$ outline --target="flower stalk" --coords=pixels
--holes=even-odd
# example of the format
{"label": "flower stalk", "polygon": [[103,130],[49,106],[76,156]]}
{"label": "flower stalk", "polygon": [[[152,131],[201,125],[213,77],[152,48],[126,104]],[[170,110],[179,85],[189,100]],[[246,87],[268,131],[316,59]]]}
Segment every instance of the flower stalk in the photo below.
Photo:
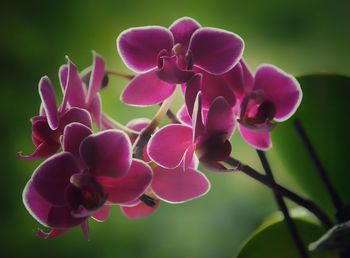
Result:
{"label": "flower stalk", "polygon": [[170,107],[174,97],[174,93],[173,95],[162,103],[160,108],[155,115],[147,127],[143,129],[139,135],[138,136],[133,146],[133,154],[135,158],[140,159],[144,159],[143,151],[149,140],[151,136],[162,120],[167,113]]}
{"label": "flower stalk", "polygon": [[330,229],[333,225],[333,223],[326,213],[324,213],[320,207],[312,201],[306,199],[284,187],[273,181],[265,175],[260,173],[248,165],[246,165],[232,157],[228,157],[224,162],[236,168],[240,171],[259,182],[273,189],[278,192],[283,196],[291,200],[297,204],[305,208],[314,214],[319,220],[326,229]]}
{"label": "flower stalk", "polygon": [[[304,258],[308,258],[309,256],[307,251],[301,238],[297,228],[295,224],[292,219],[282,195],[277,191],[273,188],[274,195],[277,203],[280,210],[283,214],[285,221],[292,237],[294,243],[299,253],[300,257]],[[274,177],[269,163],[265,154],[266,153],[260,150],[256,150],[258,155],[265,172],[267,177],[272,181],[275,183]]]}
{"label": "flower stalk", "polygon": [[328,175],[326,170],[318,156],[305,130],[300,121],[296,119],[294,123],[295,128],[298,134],[309,154],[313,162],[317,169],[318,174],[321,180],[328,192],[331,199],[333,205],[337,211],[337,218],[338,222],[344,222],[350,218],[343,215],[344,208],[344,204],[333,185]]}

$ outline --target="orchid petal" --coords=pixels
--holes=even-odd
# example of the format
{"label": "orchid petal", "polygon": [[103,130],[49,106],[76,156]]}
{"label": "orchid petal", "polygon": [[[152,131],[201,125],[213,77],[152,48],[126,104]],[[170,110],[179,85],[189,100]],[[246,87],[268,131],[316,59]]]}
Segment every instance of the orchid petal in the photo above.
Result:
{"label": "orchid petal", "polygon": [[61,207],[52,207],[52,208],[49,213],[47,219],[48,226],[54,228],[62,229],[66,229],[74,227],[81,224],[82,223],[87,219],[86,217],[76,218],[72,216],[70,207],[68,206],[65,206]]}
{"label": "orchid petal", "polygon": [[192,143],[192,131],[191,127],[185,125],[175,124],[171,125],[167,125],[159,130],[152,136],[150,140],[147,148],[147,152],[150,157],[153,161],[161,166],[169,168],[174,168],[178,166],[182,160],[186,150]]}
{"label": "orchid petal", "polygon": [[66,126],[64,130],[63,139],[63,149],[64,151],[72,153],[76,158],[79,158],[79,148],[82,141],[88,136],[92,134],[92,130],[84,125],[79,123],[74,122]]}
{"label": "orchid petal", "polygon": [[84,109],[76,108],[75,107],[70,109],[60,118],[60,124],[59,128],[62,132],[63,131],[65,126],[70,123],[75,122],[82,124],[90,128],[92,128],[92,124],[91,117],[89,113],[89,112]]}
{"label": "orchid petal", "polygon": [[128,207],[130,206],[121,206],[121,210],[126,217],[130,219],[138,219],[143,218],[149,216],[155,212],[159,206],[160,205],[160,201],[159,200],[155,200],[156,203],[157,204],[151,207],[141,202],[134,206]]}
{"label": "orchid petal", "polygon": [[93,120],[96,124],[99,129],[101,127],[102,119],[102,102],[101,97],[99,93],[98,92],[92,101],[89,107],[89,111],[91,115]]}
{"label": "orchid petal", "polygon": [[183,105],[178,111],[176,117],[177,115],[177,117],[180,121],[180,122],[189,126],[192,126],[192,120],[186,107],[186,105]]}
{"label": "orchid petal", "polygon": [[244,43],[242,39],[237,35],[233,33],[226,31],[213,28],[200,28],[193,33],[190,43],[189,48],[193,57],[193,61],[195,65],[208,72],[212,74],[222,74],[230,70],[237,64],[241,57],[243,52],[244,47]]}
{"label": "orchid petal", "polygon": [[82,82],[77,69],[76,67],[67,57],[68,61],[67,65],[68,67],[68,76],[63,98],[62,107],[63,111],[65,109],[67,104],[68,104],[73,107],[85,108],[85,101],[86,89]]}
{"label": "orchid petal", "polygon": [[121,101],[125,103],[130,105],[141,106],[146,106],[158,104],[162,102],[166,99],[172,95],[176,88],[174,84],[170,84],[159,79],[156,74],[155,70],[139,75],[132,79],[123,91],[121,95]]}
{"label": "orchid petal", "polygon": [[263,90],[264,94],[264,100],[272,102],[275,106],[276,111],[275,118],[276,121],[283,121],[287,120],[290,116],[294,114],[300,103],[302,98],[302,92],[299,84],[293,76],[288,74],[276,67],[271,65],[262,65],[257,69],[255,77],[255,81],[254,90],[259,89]]}
{"label": "orchid petal", "polygon": [[68,66],[69,65],[65,64],[63,65],[59,68],[59,72],[58,74],[61,88],[63,93],[64,93],[66,88],[68,77]]}
{"label": "orchid petal", "polygon": [[241,134],[245,141],[251,145],[253,147],[260,150],[267,150],[271,148],[273,146],[272,145],[269,132],[259,132],[250,130],[246,128],[242,125],[239,125],[239,130]]}
{"label": "orchid petal", "polygon": [[209,132],[213,132],[224,133],[229,139],[232,134],[234,130],[235,124],[235,120],[232,108],[229,104],[225,99],[224,97],[220,96],[215,99],[212,104],[209,110],[205,127],[208,133]]}
{"label": "orchid petal", "polygon": [[55,94],[51,80],[46,76],[42,77],[39,83],[39,91],[45,112],[49,126],[53,130],[57,129],[59,121],[58,120],[58,115]]}
{"label": "orchid petal", "polygon": [[197,68],[196,70],[201,73],[203,78],[201,86],[202,94],[203,107],[207,109],[209,108],[212,103],[217,97],[222,96],[225,98],[228,103],[232,106],[234,106],[236,102],[236,98],[234,93],[230,85],[225,79],[223,76],[213,75],[203,70]]}
{"label": "orchid petal", "polygon": [[32,137],[33,143],[37,146],[43,142],[47,142],[58,143],[59,133],[60,135],[59,130],[52,130],[49,125],[46,117],[38,116],[37,117],[33,117],[31,120],[32,124]]}
{"label": "orchid petal", "polygon": [[128,67],[136,72],[145,72],[151,70],[157,66],[157,57],[160,51],[164,49],[170,52],[172,48],[174,40],[171,32],[167,29],[162,27],[156,26],[148,26],[144,27],[138,27],[129,29],[124,31],[118,36],[117,41],[117,45],[118,51],[124,62]]}
{"label": "orchid petal", "polygon": [[108,195],[108,201],[112,203],[122,204],[127,203],[136,199],[142,195],[150,184],[152,179],[152,170],[144,161],[133,159],[129,172],[125,176],[120,178],[102,177],[98,177],[99,182]]}
{"label": "orchid petal", "polygon": [[26,185],[23,192],[23,201],[26,208],[31,215],[41,224],[45,226],[48,226],[47,222],[47,218],[50,211],[52,207],[52,204],[47,201],[40,195],[34,186],[32,180],[29,180]]}
{"label": "orchid petal", "polygon": [[116,130],[106,130],[86,137],[80,146],[80,154],[83,161],[89,169],[92,174],[96,176],[123,177],[127,173],[131,164],[131,144],[129,139],[124,132]]}
{"label": "orchid petal", "polygon": [[189,114],[192,115],[196,98],[201,88],[202,82],[202,78],[203,78],[202,74],[196,73],[187,83],[187,85],[185,91],[185,103]]}
{"label": "orchid petal", "polygon": [[53,205],[58,206],[64,206],[67,202],[65,196],[65,192],[66,188],[70,183],[70,179],[73,174],[79,173],[79,169],[73,155],[67,152],[62,152],[50,158],[44,162],[37,168],[33,174],[32,179],[33,185],[40,195]]}
{"label": "orchid petal", "polygon": [[178,59],[179,57],[175,55],[170,57],[164,56],[166,57],[161,57],[161,66],[156,72],[158,78],[164,81],[169,83],[178,84],[183,83],[189,80],[194,74],[195,73],[191,70],[182,69],[178,63],[179,61]]}
{"label": "orchid petal", "polygon": [[94,51],[93,52],[93,63],[91,77],[90,77],[88,90],[86,102],[88,105],[91,104],[97,94],[101,88],[102,84],[105,74],[105,64],[103,58],[98,54]]}
{"label": "orchid petal", "polygon": [[245,96],[245,94],[252,91],[253,87],[253,83],[254,79],[253,75],[249,69],[247,65],[243,59],[241,59],[240,62],[229,71],[223,75],[223,76],[225,80],[230,86],[230,87],[238,98],[241,99]]}
{"label": "orchid petal", "polygon": [[198,22],[191,18],[187,17],[183,17],[179,19],[173,22],[173,23],[169,28],[173,35],[174,36],[175,44],[179,43],[180,44],[187,49],[190,42],[191,37],[194,32],[202,26],[198,23]]}
{"label": "orchid petal", "polygon": [[111,206],[107,205],[104,205],[100,210],[94,213],[91,217],[97,221],[100,222],[104,222],[109,217],[111,209]]}
{"label": "orchid petal", "polygon": [[192,132],[193,141],[194,143],[197,138],[197,137],[203,134],[204,132],[203,116],[202,109],[202,102],[201,93],[200,91],[197,95],[194,106],[192,117],[192,126],[193,130]]}
{"label": "orchid petal", "polygon": [[173,169],[165,169],[158,166],[153,169],[154,173],[154,176],[151,188],[154,193],[161,199],[167,202],[172,203],[180,203],[188,201],[199,197],[205,195],[209,191],[210,187],[210,183],[206,176],[200,172],[192,169],[186,169],[185,171],[180,167]]}
{"label": "orchid petal", "polygon": [[17,155],[18,158],[24,160],[35,160],[39,159],[46,158],[56,153],[60,148],[60,144],[53,142],[41,142],[43,143],[39,144],[33,153],[29,155],[25,155],[21,153],[23,152],[18,152]]}

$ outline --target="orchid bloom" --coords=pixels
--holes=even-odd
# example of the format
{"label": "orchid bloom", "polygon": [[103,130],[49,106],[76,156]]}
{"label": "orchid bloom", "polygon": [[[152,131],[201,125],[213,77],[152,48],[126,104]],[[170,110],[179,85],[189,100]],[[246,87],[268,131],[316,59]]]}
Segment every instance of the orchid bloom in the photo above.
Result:
{"label": "orchid bloom", "polygon": [[[140,201],[134,202],[127,205],[121,205],[122,212],[129,218],[133,219],[146,217],[153,213],[160,205],[160,200],[170,203],[181,203],[189,201],[205,195],[210,189],[210,182],[204,174],[197,170],[198,164],[197,158],[193,157],[192,161],[185,170],[180,166],[176,168],[169,169],[156,165],[152,167],[153,171],[153,180],[148,190],[146,191],[147,195],[151,196],[155,202],[155,205],[151,207]],[[128,127],[136,131],[140,131],[150,123],[150,120],[146,119],[134,119],[127,124]],[[146,151],[144,156],[146,162],[151,161]]]}
{"label": "orchid bloom", "polygon": [[203,119],[201,100],[201,95],[199,92],[196,99],[192,117],[192,126],[184,124],[173,124],[165,126],[156,132],[151,138],[147,150],[148,154],[153,161],[160,166],[166,168],[175,169],[182,163],[184,168],[191,162],[194,152],[201,163],[213,170],[224,170],[224,167],[218,163],[228,157],[231,152],[231,146],[229,140],[234,130],[234,115],[231,107],[223,97],[219,97],[215,99]]}
{"label": "orchid bloom", "polygon": [[101,102],[101,98],[99,92],[103,86],[105,82],[105,66],[103,58],[100,55],[93,51],[93,63],[91,72],[88,72],[81,76],[80,76],[76,66],[72,62],[67,56],[68,61],[66,65],[62,65],[59,70],[59,75],[61,87],[64,94],[63,104],[63,109],[67,107],[76,107],[80,108],[85,109],[90,113],[93,120],[99,128],[101,124],[101,115],[102,111]]}
{"label": "orchid bloom", "polygon": [[215,28],[201,27],[195,20],[185,17],[175,21],[168,29],[160,26],[151,26],[131,28],[121,33],[117,39],[117,45],[119,53],[126,65],[132,70],[139,73],[127,86],[124,90],[121,96],[121,100],[125,103],[138,106],[143,106],[159,104],[172,95],[177,84],[185,83],[195,74],[195,70],[199,69],[213,75],[223,74],[229,71],[238,63],[241,58],[244,46],[243,40],[236,34]]}
{"label": "orchid bloom", "polygon": [[302,98],[302,92],[299,84],[293,76],[286,73],[274,66],[270,65],[261,65],[257,70],[254,78],[252,82],[245,85],[246,94],[244,95],[240,104],[240,110],[238,116],[239,130],[243,138],[252,146],[257,149],[264,150],[270,149],[272,145],[270,137],[270,132],[275,126],[275,122],[282,122],[286,120],[294,114],[300,103]]}
{"label": "orchid bloom", "polygon": [[42,102],[40,115],[36,116],[31,119],[32,125],[32,140],[37,149],[31,155],[23,155],[20,151],[17,156],[22,159],[30,160],[46,158],[56,153],[61,147],[60,139],[67,124],[74,122],[78,122],[88,127],[91,127],[91,117],[87,111],[79,108],[63,109],[61,107],[57,107],[55,94],[51,80],[46,76],[41,78],[39,85],[39,92]]}
{"label": "orchid bloom", "polygon": [[38,235],[46,238],[53,237],[78,225],[86,226],[86,220],[91,216],[100,221],[105,220],[108,216],[110,204],[119,204],[128,203],[135,200],[141,196],[150,184],[152,179],[152,172],[150,167],[143,161],[132,159],[131,154],[131,143],[125,133],[117,130],[107,130],[93,135],[90,128],[78,123],[72,123],[66,127],[63,138],[63,152],[55,155],[43,162],[35,171],[24,189],[23,198],[26,208],[35,219],[44,226],[52,228],[50,232],[46,234],[40,231]]}

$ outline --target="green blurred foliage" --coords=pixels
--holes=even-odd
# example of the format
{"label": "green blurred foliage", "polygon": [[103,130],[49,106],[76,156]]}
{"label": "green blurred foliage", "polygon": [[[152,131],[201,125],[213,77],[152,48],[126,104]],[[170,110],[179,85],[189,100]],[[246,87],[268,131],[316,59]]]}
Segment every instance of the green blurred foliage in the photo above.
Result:
{"label": "green blurred foliage", "polygon": [[303,100],[299,108],[294,117],[276,129],[273,135],[276,150],[287,166],[286,170],[310,196],[314,200],[322,206],[330,215],[334,214],[335,209],[328,194],[325,190],[324,186],[318,174],[316,167],[298,135],[293,123],[296,118],[301,122],[326,171],[333,186],[334,186],[342,200],[346,203],[350,203],[350,193],[347,164],[346,161],[348,157],[348,148],[350,141],[348,135],[348,126],[350,123],[350,117],[347,112],[349,110],[348,105],[348,97],[350,94],[350,77],[336,75],[324,74],[322,75],[312,75],[299,77],[298,80],[303,87]]}
{"label": "green blurred foliage", "polygon": [[[157,212],[146,220],[128,221],[116,208],[107,223],[92,222],[92,233],[90,242],[83,239],[81,232],[77,229],[58,239],[46,241],[36,238],[35,231],[38,225],[25,209],[22,203],[22,189],[39,162],[18,161],[15,156],[16,151],[22,150],[26,153],[32,151],[30,117],[38,113],[39,97],[37,93],[37,83],[42,75],[47,74],[52,78],[59,94],[57,72],[66,54],[82,69],[91,64],[91,48],[105,57],[108,68],[127,72],[116,51],[115,40],[120,32],[129,27],[155,24],[169,26],[175,19],[187,15],[195,18],[204,26],[218,27],[236,32],[246,40],[245,57],[254,71],[258,64],[269,62],[297,75],[323,71],[349,74],[350,19],[348,13],[350,2],[346,0],[331,1],[323,0],[297,1],[293,0],[279,1],[235,1],[229,0],[203,1],[118,1],[114,0],[106,1],[79,0],[75,1],[1,1],[0,8],[1,134],[2,185],[0,189],[3,203],[1,215],[2,226],[1,245],[1,257],[97,257],[101,258],[118,257],[143,257],[224,258],[236,253],[241,243],[260,223],[263,218],[276,209],[271,192],[240,174],[207,174],[212,183],[212,189],[208,195],[192,202],[180,205],[163,204]],[[150,117],[157,108],[132,108],[121,104],[118,96],[127,81],[117,78],[111,78],[109,87],[102,93],[104,110],[113,117],[124,123],[133,118],[143,116]],[[235,134],[233,141],[233,154],[240,159],[262,171],[254,152]],[[295,189],[301,190],[285,172],[287,167],[281,160],[276,149],[268,153],[278,181]],[[334,114],[342,123],[343,114]]]}
{"label": "green blurred foliage", "polygon": [[[283,216],[280,212],[271,216],[258,227],[244,244],[240,250],[237,258],[258,258],[262,257],[277,258],[283,257],[284,258],[293,258],[300,257],[300,255],[294,246],[294,242],[289,233],[289,230],[286,224],[283,220]],[[304,243],[311,243],[326,231],[306,212],[297,208],[295,208],[296,213],[294,216],[292,211],[293,222],[297,227],[299,232]],[[338,257],[336,253],[328,251],[326,252],[314,252],[310,253],[310,258],[334,258]]]}

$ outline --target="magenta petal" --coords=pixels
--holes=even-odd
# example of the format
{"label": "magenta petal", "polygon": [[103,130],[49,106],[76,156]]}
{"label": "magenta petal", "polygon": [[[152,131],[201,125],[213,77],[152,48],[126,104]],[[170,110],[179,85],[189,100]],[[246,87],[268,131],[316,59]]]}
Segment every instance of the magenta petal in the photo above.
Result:
{"label": "magenta petal", "polygon": [[138,219],[143,218],[149,216],[155,212],[159,206],[160,205],[160,201],[159,200],[155,200],[156,203],[157,204],[151,207],[141,202],[136,205],[131,207],[127,206],[121,206],[121,210],[126,217],[130,219]]}
{"label": "magenta petal", "polygon": [[52,84],[51,80],[46,76],[42,77],[39,83],[39,91],[40,95],[43,105],[49,126],[53,130],[57,129],[58,125],[58,115],[56,101],[55,93]]}
{"label": "magenta petal", "polygon": [[48,226],[54,228],[62,229],[66,229],[74,227],[81,224],[82,223],[86,220],[86,217],[82,218],[76,218],[72,216],[70,207],[68,206],[64,206],[62,207],[52,207],[52,208],[49,213],[47,219]]}
{"label": "magenta petal", "polygon": [[201,73],[203,77],[202,80],[202,85],[201,85],[203,105],[204,108],[208,109],[212,103],[217,97],[222,96],[226,99],[231,106],[234,106],[236,102],[236,98],[234,92],[231,87],[229,83],[227,82],[223,76],[215,75],[210,74],[202,70],[198,69],[196,70]]}
{"label": "magenta petal", "polygon": [[199,197],[205,195],[209,191],[210,187],[210,183],[208,179],[200,172],[192,169],[188,169],[184,171],[181,167],[169,170],[159,167],[154,167],[154,176],[151,188],[154,193],[161,199],[167,202],[174,203],[180,203],[188,201]]}
{"label": "magenta petal", "polygon": [[49,213],[52,207],[52,204],[51,204],[45,199],[40,195],[34,186],[32,180],[30,180],[26,185],[23,192],[23,201],[26,208],[31,215],[41,224],[45,226],[48,226],[47,219]]}
{"label": "magenta petal", "polygon": [[60,119],[60,130],[64,131],[63,130],[66,125],[71,123],[74,122],[80,123],[90,128],[92,127],[92,123],[90,114],[85,109],[75,108],[70,108]]}
{"label": "magenta petal", "polygon": [[63,93],[65,92],[65,90],[68,78],[68,65],[64,64],[66,65],[62,65],[59,69],[59,73],[58,74],[61,88]]}
{"label": "magenta petal", "polygon": [[161,166],[169,168],[174,168],[178,166],[182,160],[186,150],[192,143],[192,128],[185,125],[168,125],[164,127],[159,130],[152,136],[150,140],[147,148],[147,152],[150,157],[153,161]]}
{"label": "magenta petal", "polygon": [[234,114],[231,107],[224,97],[217,97],[213,102],[209,110],[207,117],[206,125],[205,127],[208,133],[209,132],[213,132],[222,133],[228,136],[226,138],[230,138],[234,130],[235,122]]}
{"label": "magenta petal", "polygon": [[301,101],[302,96],[302,92],[299,84],[294,77],[271,65],[263,65],[258,68],[256,72],[255,79],[254,90],[260,89],[264,91],[264,96],[266,101],[270,101],[274,104],[276,109],[275,120],[278,121],[282,121],[287,120],[290,116],[294,114],[299,105]]}
{"label": "magenta petal", "polygon": [[234,67],[238,62],[243,54],[244,44],[242,39],[237,35],[233,33],[226,31],[213,28],[201,28],[195,31],[191,39],[189,48],[192,54],[194,64],[199,67],[210,73],[215,74],[222,74],[228,71]]}
{"label": "magenta petal", "polygon": [[178,84],[183,83],[189,80],[194,74],[195,73],[191,70],[187,70],[181,69],[179,64],[178,63],[178,56],[174,55],[170,57],[164,56],[166,57],[161,57],[161,61],[162,63],[160,68],[156,72],[158,78],[164,81],[169,83]]}
{"label": "magenta petal", "polygon": [[39,144],[33,153],[29,155],[23,155],[22,152],[18,152],[17,155],[18,158],[24,160],[35,160],[39,159],[46,158],[56,153],[60,148],[60,144],[53,142],[41,142],[43,143]]}
{"label": "magenta petal", "polygon": [[64,151],[72,153],[76,158],[79,158],[79,150],[81,142],[88,136],[92,134],[92,130],[84,125],[79,123],[74,122],[66,126],[64,130],[63,139],[63,149]]}
{"label": "magenta petal", "polygon": [[192,126],[192,120],[186,107],[186,105],[183,105],[179,110],[177,113],[177,117],[180,121],[180,122],[189,126]]}
{"label": "magenta petal", "polygon": [[224,78],[231,88],[237,97],[237,98],[242,99],[245,95],[247,92],[251,92],[253,85],[254,78],[253,75],[249,69],[247,65],[243,59],[241,59],[240,62],[229,71],[223,75]]}
{"label": "magenta petal", "polygon": [[241,125],[239,125],[239,130],[242,136],[245,140],[248,143],[253,147],[260,150],[267,150],[271,148],[273,146],[272,145],[269,132],[259,132],[250,130]]}
{"label": "magenta petal", "polygon": [[175,44],[179,43],[180,44],[187,49],[192,35],[195,31],[201,27],[201,26],[198,22],[191,18],[187,17],[183,17],[181,18],[176,20],[169,28],[173,35],[174,36]]}
{"label": "magenta petal", "polygon": [[123,177],[119,178],[103,177],[99,177],[98,180],[107,194],[108,194],[108,201],[112,203],[122,204],[130,202],[140,197],[151,183],[152,179],[152,171],[150,167],[144,161],[133,159],[129,172]]}
{"label": "magenta petal", "polygon": [[175,84],[170,84],[159,79],[156,74],[155,70],[139,75],[132,79],[123,91],[121,97],[122,102],[130,105],[141,106],[146,106],[158,104],[162,102],[169,97],[170,97],[175,90]]}
{"label": "magenta petal", "polygon": [[102,208],[91,216],[94,219],[99,222],[104,222],[109,216],[111,210],[111,206],[107,205],[103,205],[105,206],[102,206]]}
{"label": "magenta petal", "polygon": [[101,89],[103,78],[104,80],[105,72],[105,66],[103,58],[100,55],[93,51],[93,63],[91,77],[90,77],[88,90],[86,102],[88,105],[91,104],[99,90]]}
{"label": "magenta petal", "polygon": [[66,204],[65,192],[66,188],[70,183],[70,179],[73,174],[79,173],[79,169],[75,160],[74,156],[67,152],[63,152],[58,154],[57,154],[44,162],[36,169],[32,176],[32,181],[35,188],[41,196],[47,200],[50,204],[57,206],[62,206]]}
{"label": "magenta petal", "polygon": [[67,58],[68,60],[68,76],[66,85],[64,93],[64,96],[62,104],[62,109],[65,109],[67,104],[68,104],[73,107],[85,108],[85,101],[86,89],[80,77],[77,69],[75,65]]}
{"label": "magenta petal", "polygon": [[129,68],[137,72],[145,72],[151,70],[157,66],[157,57],[160,51],[164,49],[170,52],[172,48],[174,40],[171,32],[167,29],[162,27],[156,26],[149,26],[145,27],[138,27],[129,29],[124,31],[118,36],[117,41],[117,45],[118,51],[124,62]]}
{"label": "magenta petal", "polygon": [[82,159],[93,175],[98,176],[120,177],[125,175],[128,171],[131,164],[131,144],[129,138],[124,132],[117,130],[106,130],[89,136],[80,144],[80,153]]}
{"label": "magenta petal", "polygon": [[25,206],[31,215],[41,224],[47,227],[54,228],[58,230],[67,229],[73,227],[82,223],[86,218],[80,218],[78,219],[71,216],[70,210],[68,206],[56,207],[52,206],[45,198],[41,196],[31,179],[27,184],[24,190],[23,195],[23,201]]}
{"label": "magenta petal", "polygon": [[192,117],[192,128],[193,128],[192,132],[193,138],[193,142],[195,142],[198,136],[202,135],[204,132],[204,126],[203,121],[202,98],[201,93],[200,91],[197,95],[194,106]]}
{"label": "magenta petal", "polygon": [[101,97],[99,93],[98,92],[92,101],[89,107],[89,111],[91,115],[93,120],[96,124],[99,129],[101,127],[102,119],[102,102]]}
{"label": "magenta petal", "polygon": [[201,88],[202,84],[202,78],[203,78],[202,74],[198,73],[197,73],[187,82],[185,90],[185,103],[189,114],[192,116],[193,111],[196,98]]}

